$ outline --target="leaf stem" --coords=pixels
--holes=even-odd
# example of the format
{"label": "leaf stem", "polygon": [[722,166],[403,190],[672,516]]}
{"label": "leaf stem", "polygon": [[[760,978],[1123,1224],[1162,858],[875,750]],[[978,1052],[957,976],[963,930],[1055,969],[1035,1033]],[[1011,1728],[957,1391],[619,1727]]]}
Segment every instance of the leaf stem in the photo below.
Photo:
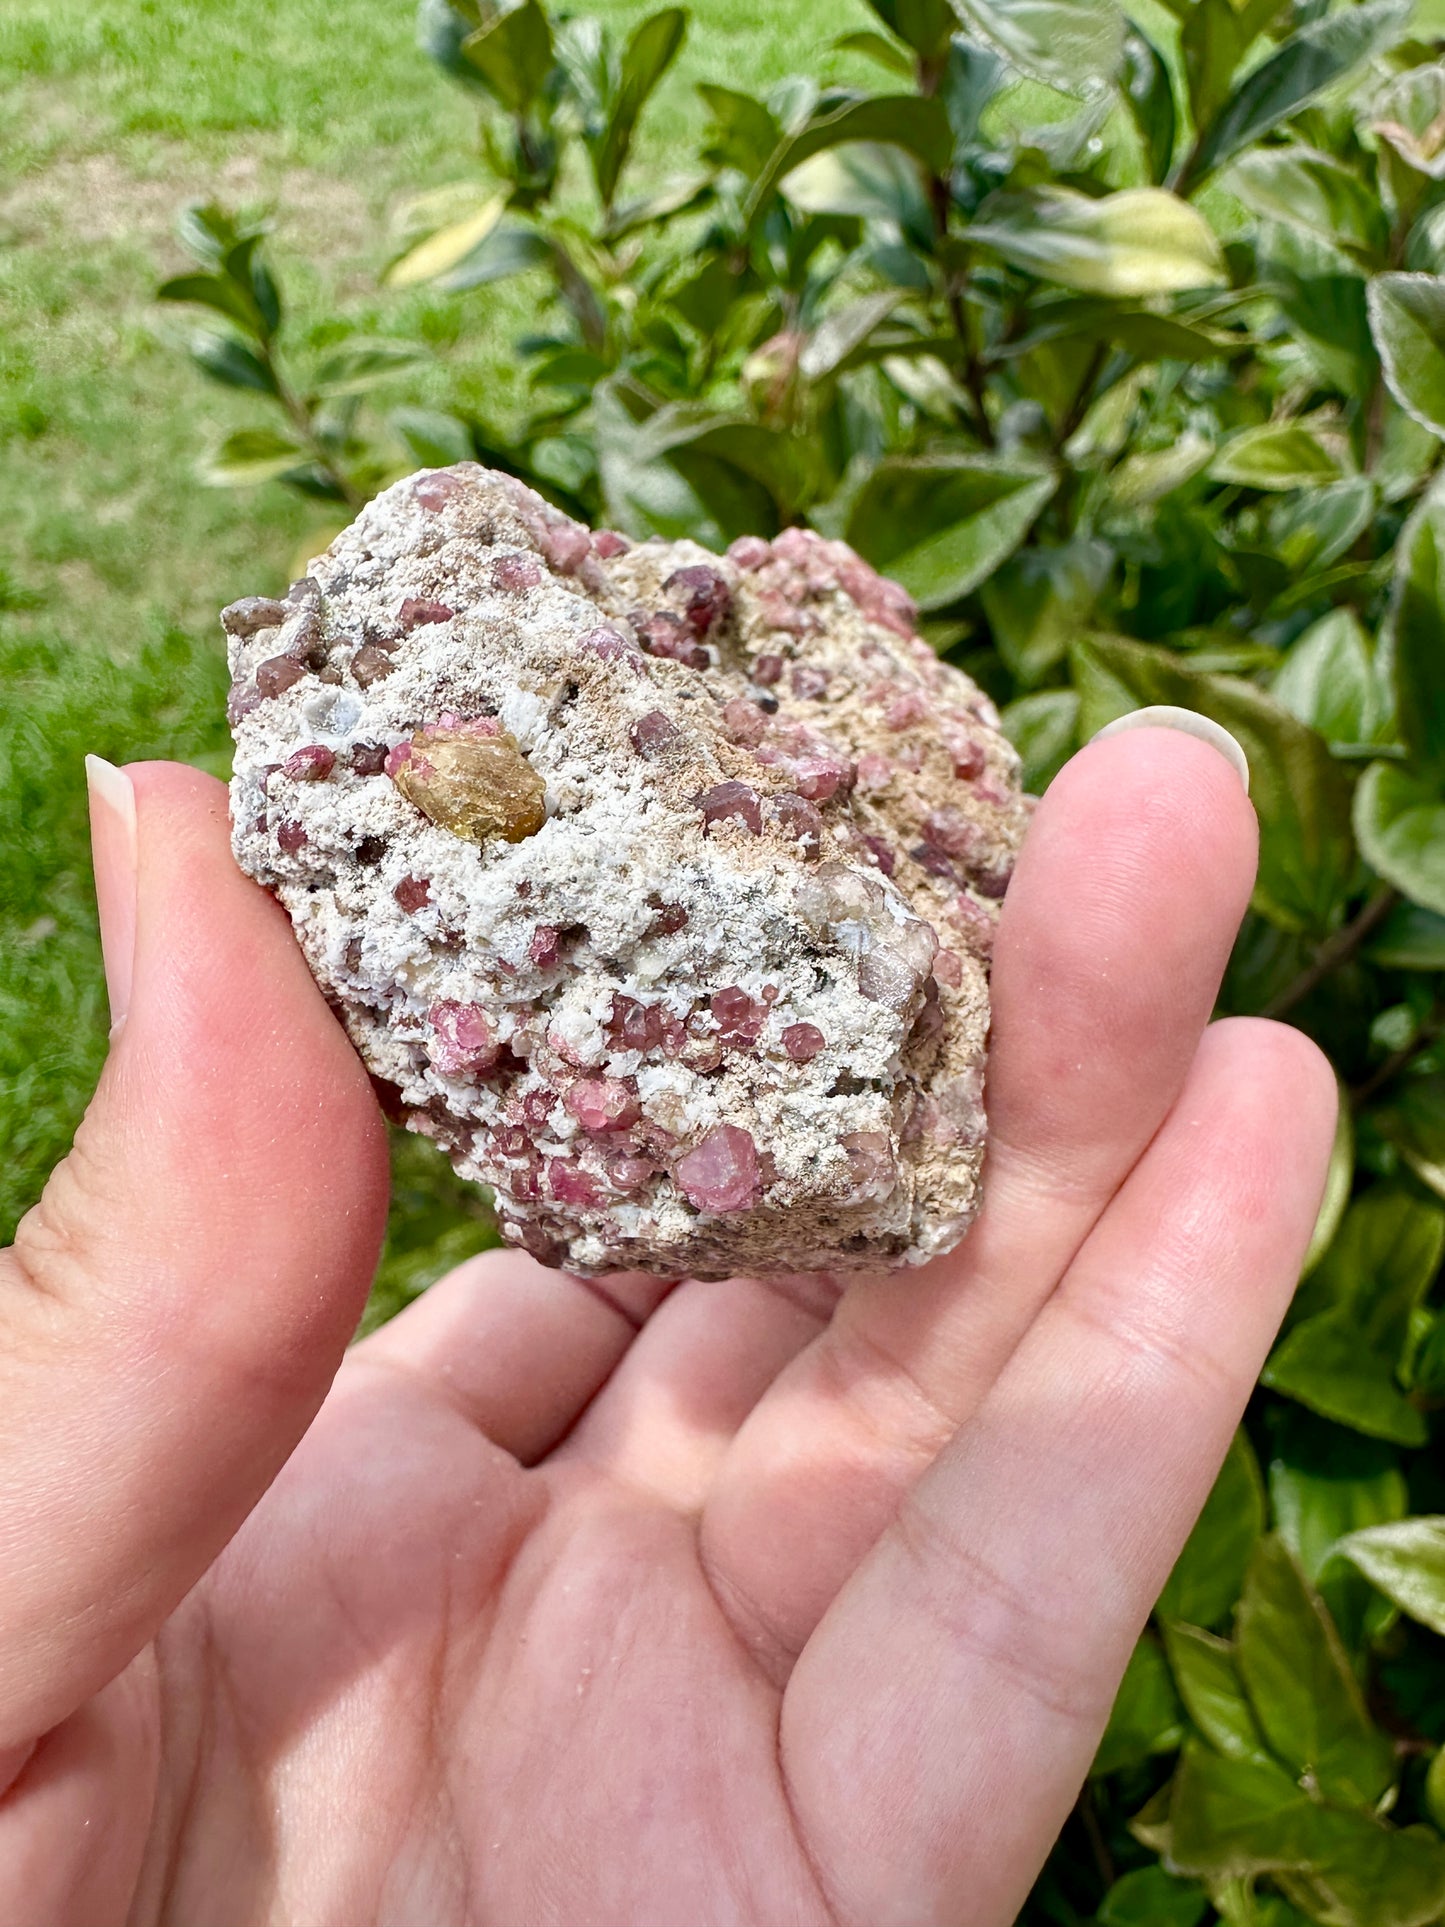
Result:
{"label": "leaf stem", "polygon": [[1294,1008],[1311,993],[1336,969],[1351,958],[1399,900],[1399,892],[1387,886],[1369,899],[1353,920],[1319,946],[1311,963],[1265,1007],[1261,1014],[1268,1018],[1279,1018]]}
{"label": "leaf stem", "polygon": [[1436,1040],[1440,1030],[1440,1016],[1433,1010],[1410,1043],[1394,1051],[1358,1086],[1350,1091],[1351,1108],[1356,1111],[1360,1110],[1401,1073],[1419,1053]]}
{"label": "leaf stem", "polygon": [[[977,431],[984,446],[992,450],[996,445],[994,431],[987,412],[982,368],[975,349],[966,307],[967,279],[965,271],[945,269],[945,298],[955,333],[963,350],[963,380]],[[929,177],[929,195],[936,236],[941,243],[948,239],[949,184],[942,176]]]}
{"label": "leaf stem", "polygon": [[1114,1885],[1116,1876],[1113,1859],[1101,1826],[1095,1803],[1092,1786],[1086,1781],[1078,1797],[1076,1808],[1090,1845],[1097,1869],[1106,1892]]}
{"label": "leaf stem", "polygon": [[341,494],[348,508],[357,513],[365,504],[366,498],[334,460],[315,432],[310,413],[306,406],[285,381],[275,361],[269,342],[262,342],[261,348],[262,357],[273,380],[280,405],[298,436],[305,444],[317,465],[329,478]]}
{"label": "leaf stem", "polygon": [[1077,389],[1054,438],[1055,452],[1062,455],[1065,445],[1082,423],[1094,398],[1093,391],[1107,359],[1110,345],[1105,341],[1099,341],[1095,346]]}

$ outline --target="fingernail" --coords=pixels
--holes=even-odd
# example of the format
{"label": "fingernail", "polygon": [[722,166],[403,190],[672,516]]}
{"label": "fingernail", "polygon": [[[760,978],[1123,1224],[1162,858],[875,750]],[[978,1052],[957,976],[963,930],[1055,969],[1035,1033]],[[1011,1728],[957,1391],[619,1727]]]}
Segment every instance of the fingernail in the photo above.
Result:
{"label": "fingernail", "polygon": [[137,863],[136,807],[133,785],[126,773],[98,756],[86,755],[85,764],[89,801],[92,849],[106,983],[114,1037],[126,1018],[132,987],[136,927]]}
{"label": "fingernail", "polygon": [[1136,728],[1169,728],[1191,735],[1215,748],[1235,769],[1248,796],[1250,786],[1248,762],[1242,747],[1236,738],[1222,725],[1194,711],[1174,705],[1151,705],[1130,712],[1103,726],[1091,740],[1099,741]]}

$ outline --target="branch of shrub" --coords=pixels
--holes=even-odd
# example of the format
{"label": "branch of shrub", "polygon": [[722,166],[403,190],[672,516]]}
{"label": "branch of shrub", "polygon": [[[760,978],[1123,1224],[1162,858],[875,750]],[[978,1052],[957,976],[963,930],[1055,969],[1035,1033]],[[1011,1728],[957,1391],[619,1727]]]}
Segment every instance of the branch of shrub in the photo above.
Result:
{"label": "branch of shrub", "polygon": [[1399,892],[1387,887],[1368,900],[1357,916],[1317,948],[1314,959],[1290,984],[1265,1006],[1261,1014],[1269,1018],[1281,1018],[1307,997],[1335,970],[1351,958],[1399,900]]}
{"label": "branch of shrub", "polygon": [[1432,1012],[1413,1039],[1393,1052],[1358,1086],[1350,1090],[1351,1109],[1359,1111],[1406,1069],[1410,1063],[1438,1038],[1441,1028],[1441,1019],[1437,1011]]}
{"label": "branch of shrub", "polygon": [[[982,369],[975,349],[966,306],[967,281],[962,271],[946,270],[945,275],[945,298],[954,330],[963,351],[963,383],[970,402],[975,427],[984,446],[990,449],[995,447],[995,436],[987,411]],[[939,175],[929,177],[929,197],[936,233],[941,243],[948,237],[949,183]]]}

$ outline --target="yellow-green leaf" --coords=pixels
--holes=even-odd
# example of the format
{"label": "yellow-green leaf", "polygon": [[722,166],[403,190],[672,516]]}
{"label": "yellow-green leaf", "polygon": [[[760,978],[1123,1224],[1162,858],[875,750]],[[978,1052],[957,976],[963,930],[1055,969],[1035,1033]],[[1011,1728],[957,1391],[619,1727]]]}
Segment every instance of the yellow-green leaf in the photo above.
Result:
{"label": "yellow-green leaf", "polygon": [[492,233],[500,221],[506,205],[506,196],[497,194],[475,212],[438,230],[410,249],[389,267],[384,278],[393,287],[407,287],[432,280],[454,268]]}
{"label": "yellow-green leaf", "polygon": [[1001,195],[986,203],[981,219],[967,230],[967,238],[1042,279],[1083,292],[1116,296],[1160,295],[1219,285],[1229,279],[1217,238],[1193,206],[1161,188],[1127,189],[1095,199],[1071,189],[1050,186],[1025,193]]}

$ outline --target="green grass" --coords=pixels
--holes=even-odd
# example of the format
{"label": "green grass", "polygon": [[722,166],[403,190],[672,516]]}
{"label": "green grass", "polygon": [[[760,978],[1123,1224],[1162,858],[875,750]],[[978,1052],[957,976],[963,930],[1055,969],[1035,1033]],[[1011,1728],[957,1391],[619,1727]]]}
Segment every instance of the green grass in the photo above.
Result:
{"label": "green grass", "polygon": [[[521,400],[509,343],[530,319],[537,291],[517,283],[458,298],[380,290],[394,210],[408,195],[477,173],[475,108],[415,47],[412,0],[288,0],[7,0],[0,18],[0,1241],[6,1240],[68,1143],[104,1056],[105,1008],[87,851],[81,760],[88,749],[117,760],[165,754],[226,770],[218,607],[237,595],[276,588],[323,514],[273,485],[237,494],[200,487],[193,468],[205,441],[260,415],[256,404],[209,386],[161,336],[170,325],[151,299],[157,280],[185,265],[171,228],[186,202],[206,198],[274,210],[273,252],[292,303],[287,337],[304,351],[345,328],[422,336],[437,361],[388,394],[387,401],[456,399],[500,420]],[[702,76],[762,87],[798,67],[818,68],[818,44],[866,19],[860,0],[703,0],[682,58],[653,106],[638,161],[643,175],[676,166],[699,110],[691,85]],[[477,1193],[454,1180],[431,1146],[413,1138],[397,1145],[392,1226],[373,1319],[488,1236]],[[599,0],[587,9],[625,26],[651,9],[632,0]]]}

